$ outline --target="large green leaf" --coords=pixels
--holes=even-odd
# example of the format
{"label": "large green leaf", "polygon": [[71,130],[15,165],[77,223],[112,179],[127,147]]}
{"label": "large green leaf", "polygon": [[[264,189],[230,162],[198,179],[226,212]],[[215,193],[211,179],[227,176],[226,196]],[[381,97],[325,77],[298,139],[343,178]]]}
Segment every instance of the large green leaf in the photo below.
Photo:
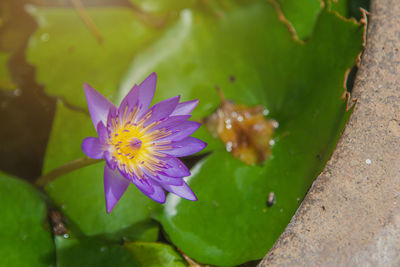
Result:
{"label": "large green leaf", "polygon": [[294,30],[293,34],[294,34],[301,40],[303,40],[310,36],[313,30],[319,14],[324,4],[324,0],[305,0],[301,1],[293,0],[276,0],[277,6],[282,13],[286,21]]}
{"label": "large green leaf", "polygon": [[5,175],[0,172],[0,199],[2,206],[0,213],[0,262],[2,266],[50,266],[55,260],[55,252],[51,234],[50,227],[47,221],[47,207],[40,193],[33,187],[25,182]]}
{"label": "large green leaf", "polygon": [[[151,66],[159,74],[160,84],[159,95],[175,94],[175,88],[186,88],[185,93],[194,98],[199,97],[201,105],[196,116],[203,116],[215,108],[219,101],[213,91],[213,84],[221,85],[227,98],[241,104],[260,104],[268,107],[271,116],[279,121],[280,125],[276,135],[271,158],[262,166],[250,167],[238,161],[225,151],[219,149],[194,168],[190,183],[199,200],[196,204],[170,195],[163,213],[159,218],[171,241],[189,256],[201,262],[222,265],[233,265],[263,257],[286,226],[307,190],[329,156],[345,119],[345,101],[342,97],[345,71],[352,66],[362,46],[362,27],[352,21],[345,21],[325,9],[320,14],[309,42],[303,45],[293,40],[288,30],[278,19],[273,6],[262,0],[240,9],[234,9],[222,18],[217,19],[197,13],[184,13],[181,21],[161,39],[157,46],[161,47],[164,41],[173,40],[174,34],[179,34],[175,40],[179,40],[182,31],[172,31],[185,28],[189,37],[182,39],[177,52],[169,54],[157,61],[159,55],[155,53],[154,59],[147,53],[140,61],[154,62]],[[278,204],[268,209],[266,203],[269,192],[275,192]],[[184,75],[189,62],[194,62],[190,74]],[[227,81],[228,73],[237,78],[233,84]],[[141,75],[133,71],[130,76]]]}
{"label": "large green leaf", "polygon": [[102,36],[104,42],[100,44],[75,10],[58,8],[37,8],[30,6],[29,11],[37,20],[39,27],[30,40],[27,52],[27,60],[36,67],[38,82],[45,84],[45,91],[52,95],[61,96],[74,105],[87,108],[82,88],[83,83],[87,82],[96,88],[108,98],[112,99],[122,75],[132,59],[139,49],[147,44],[157,35],[159,31],[141,23],[133,11],[127,8],[91,8],[86,11]]}
{"label": "large green leaf", "polygon": [[160,266],[167,267],[182,267],[187,266],[185,261],[180,254],[176,251],[169,245],[161,243],[147,242],[131,242],[129,243],[125,243],[124,246],[129,249],[134,256],[137,261],[143,266],[150,267],[156,267]]}
{"label": "large green leaf", "polygon": [[88,267],[93,266],[112,267],[116,266],[121,267],[128,267],[142,266],[134,258],[129,250],[120,245],[107,243],[97,238],[83,238],[79,239],[72,237],[65,238],[62,236],[55,236],[55,243],[57,251],[57,267],[83,266]]}
{"label": "large green leaf", "polygon": [[139,7],[141,11],[152,13],[161,13],[159,14],[170,12],[175,12],[179,10],[193,6],[196,1],[194,0],[129,0],[133,5]]}
{"label": "large green leaf", "polygon": [[[350,6],[348,2],[357,2],[353,0],[347,1],[349,0],[326,0],[327,3],[329,7],[332,11],[334,11],[338,12],[341,16],[346,17],[348,16],[350,10],[349,9]],[[360,6],[359,4],[358,9]]]}
{"label": "large green leaf", "polygon": [[[158,226],[149,220],[149,215],[160,205],[142,194],[134,185],[130,186],[111,214],[106,214],[103,180],[104,163],[98,163],[93,165],[71,172],[57,179],[46,186],[45,190],[53,201],[60,207],[62,212],[69,218],[71,227],[76,227],[84,234],[89,236],[96,235],[102,235],[111,239],[117,239],[124,237],[133,240],[155,241],[158,236]],[[50,139],[46,153],[44,168],[46,172],[85,155],[81,150],[81,141],[88,136],[96,136],[92,123],[88,115],[81,112],[69,110],[60,101],[57,105],[57,109]]]}
{"label": "large green leaf", "polygon": [[[132,84],[143,79],[154,70],[158,75],[158,83],[154,103],[162,100],[180,94],[183,100],[200,98],[199,106],[194,110],[193,117],[197,119],[208,115],[219,105],[219,99],[215,87],[219,86],[228,98],[248,104],[266,104],[265,97],[265,91],[262,85],[257,67],[250,64],[246,57],[246,52],[250,43],[259,49],[259,39],[277,38],[281,35],[285,34],[286,28],[276,21],[268,27],[271,31],[271,37],[253,35],[241,21],[230,19],[226,16],[219,18],[210,17],[210,14],[202,15],[187,9],[180,12],[180,19],[152,46],[142,52],[135,58],[121,85],[118,98],[122,99],[130,89]],[[257,16],[258,20],[253,20],[252,30],[256,32],[264,31],[262,23],[264,19]],[[275,16],[275,10],[258,10],[256,6],[250,11],[257,15]],[[236,18],[240,20],[241,16],[245,14],[240,7],[231,7],[238,13]],[[241,32],[243,39],[236,38],[232,40],[233,31]],[[270,46],[278,48],[279,44],[269,42]],[[230,82],[232,74],[235,78],[235,82]],[[292,47],[295,45],[288,42],[288,46]],[[243,49],[246,45],[247,49]]]}

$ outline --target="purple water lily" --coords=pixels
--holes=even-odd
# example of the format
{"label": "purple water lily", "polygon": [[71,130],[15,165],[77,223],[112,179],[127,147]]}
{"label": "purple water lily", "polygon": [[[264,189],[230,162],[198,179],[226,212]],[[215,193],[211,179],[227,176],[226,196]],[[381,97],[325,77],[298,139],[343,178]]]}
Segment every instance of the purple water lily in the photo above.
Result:
{"label": "purple water lily", "polygon": [[106,163],[104,173],[104,184],[107,213],[111,212],[114,207],[126,190],[130,183],[135,184],[139,190],[152,199],[161,203],[165,203],[165,196],[164,189],[181,197],[193,201],[197,200],[196,196],[182,178],[191,174],[189,170],[177,157],[187,156],[197,152],[206,147],[206,143],[200,140],[189,136],[200,127],[200,123],[188,120],[192,111],[198,105],[198,100],[183,102],[179,103],[180,95],[160,102],[149,108],[153,98],[158,78],[154,72],[139,85],[135,85],[125,97],[118,108],[89,85],[85,83],[84,88],[92,121],[98,134],[98,138],[88,137],[83,140],[82,149],[88,157],[96,159],[105,159]]}

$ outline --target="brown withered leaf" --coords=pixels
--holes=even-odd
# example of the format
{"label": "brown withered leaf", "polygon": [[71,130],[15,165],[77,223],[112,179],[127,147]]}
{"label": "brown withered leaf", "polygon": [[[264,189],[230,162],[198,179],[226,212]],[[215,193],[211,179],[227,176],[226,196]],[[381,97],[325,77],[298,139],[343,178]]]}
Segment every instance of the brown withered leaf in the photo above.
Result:
{"label": "brown withered leaf", "polygon": [[221,101],[220,107],[211,115],[205,119],[205,125],[214,137],[221,139],[225,145],[228,152],[231,152],[233,156],[250,165],[260,164],[266,160],[271,154],[271,147],[274,142],[272,138],[275,130],[279,126],[276,120],[266,118],[267,112],[262,106],[256,106],[250,107],[240,104],[235,104],[225,99],[220,89],[217,88]]}

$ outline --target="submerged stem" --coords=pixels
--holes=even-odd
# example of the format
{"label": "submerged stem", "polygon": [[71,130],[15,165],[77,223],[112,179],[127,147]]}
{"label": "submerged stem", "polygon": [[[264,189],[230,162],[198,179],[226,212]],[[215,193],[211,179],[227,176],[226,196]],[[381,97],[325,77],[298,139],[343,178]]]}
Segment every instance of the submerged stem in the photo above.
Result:
{"label": "submerged stem", "polygon": [[68,163],[57,168],[56,168],[42,176],[38,178],[37,182],[36,180],[36,185],[40,187],[43,187],[50,182],[54,180],[58,177],[83,167],[89,166],[89,165],[97,163],[101,161],[101,159],[81,158],[76,160],[75,160]]}
{"label": "submerged stem", "polygon": [[99,44],[102,44],[103,40],[103,38],[100,32],[96,26],[93,21],[87,13],[85,8],[80,0],[71,0],[73,5],[78,13],[79,15],[92,33],[97,40]]}

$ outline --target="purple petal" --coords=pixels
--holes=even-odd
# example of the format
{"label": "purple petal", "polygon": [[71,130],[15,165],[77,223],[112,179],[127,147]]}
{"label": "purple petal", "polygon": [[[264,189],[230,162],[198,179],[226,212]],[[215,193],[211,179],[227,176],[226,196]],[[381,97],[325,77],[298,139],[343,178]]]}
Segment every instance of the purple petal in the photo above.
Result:
{"label": "purple petal", "polygon": [[184,182],[182,178],[171,177],[160,174],[156,174],[158,175],[150,178],[156,181],[160,184],[166,184],[178,186],[182,184]]}
{"label": "purple petal", "polygon": [[150,195],[153,194],[155,189],[154,188],[152,184],[149,180],[150,179],[145,178],[139,179],[135,177],[134,177],[132,178],[131,179],[132,183],[134,183],[138,188],[141,191],[146,195]]}
{"label": "purple petal", "polygon": [[172,113],[171,116],[182,115],[189,115],[199,103],[199,100],[190,100],[192,101],[188,101],[180,103],[179,103],[175,109]]}
{"label": "purple petal", "polygon": [[178,159],[174,157],[169,157],[167,158],[161,158],[161,160],[165,162],[165,166],[162,171],[162,174],[172,177],[177,177],[175,178],[189,176],[190,172],[184,163],[183,163]]}
{"label": "purple petal", "polygon": [[103,158],[104,153],[105,149],[105,146],[100,142],[98,138],[92,137],[88,137],[84,139],[82,143],[82,149],[85,154],[89,157],[95,159],[99,159]]}
{"label": "purple petal", "polygon": [[181,116],[170,116],[169,118],[157,125],[152,128],[151,127],[151,131],[163,128],[167,130],[171,129],[171,128],[175,127],[181,123],[185,122],[185,121],[191,117],[191,115],[183,115]]}
{"label": "purple petal", "polygon": [[89,111],[91,118],[96,130],[97,130],[97,126],[100,121],[102,121],[105,125],[107,122],[107,118],[110,108],[115,106],[111,103],[111,102],[94,89],[89,85],[85,83],[84,85],[84,89],[88,105]]}
{"label": "purple petal", "polygon": [[138,104],[140,108],[140,110],[138,113],[137,117],[140,118],[143,114],[147,112],[147,110],[151,103],[153,99],[156,87],[157,79],[157,74],[153,72],[139,85],[138,96]]}
{"label": "purple petal", "polygon": [[107,164],[105,165],[104,174],[104,186],[107,212],[109,213],[111,212],[126,190],[130,183],[128,179],[124,178],[118,171],[114,171],[109,168]]}
{"label": "purple petal", "polygon": [[174,127],[169,129],[169,131],[172,131],[172,134],[163,138],[156,140],[157,141],[169,140],[174,141],[179,141],[189,136],[195,132],[201,125],[201,123],[192,121],[186,121]]}
{"label": "purple petal", "polygon": [[143,171],[149,179],[151,179],[155,181],[160,184],[165,183],[167,184],[178,185],[182,184],[183,179],[181,178],[183,177],[172,177],[166,176],[160,173],[157,173],[155,176],[153,175],[144,168]]}
{"label": "purple petal", "polygon": [[173,148],[169,150],[161,151],[164,153],[171,156],[177,157],[181,157],[190,155],[198,152],[205,148],[208,144],[196,138],[192,137],[188,137],[180,141],[171,143],[171,144]]}
{"label": "purple petal", "polygon": [[144,124],[144,128],[145,127],[153,122],[155,122],[163,119],[169,116],[173,110],[174,110],[178,103],[180,98],[180,96],[175,96],[177,97],[170,98],[162,101],[156,104],[149,110],[150,116],[146,121]]}
{"label": "purple petal", "polygon": [[104,158],[108,167],[112,169],[113,170],[115,170],[117,166],[117,162],[114,159],[111,153],[107,150],[104,153]]}
{"label": "purple petal", "polygon": [[120,111],[124,109],[127,106],[132,107],[132,108],[138,104],[139,98],[139,93],[140,87],[135,84],[133,87],[124,98],[121,102],[120,107]]}
{"label": "purple petal", "polygon": [[99,122],[97,126],[97,130],[98,136],[99,141],[104,144],[104,142],[105,144],[108,138],[108,133],[107,129],[103,123],[104,122]]}
{"label": "purple petal", "polygon": [[164,203],[166,199],[164,190],[161,187],[157,182],[152,179],[149,178],[149,181],[152,185],[154,189],[154,191],[152,194],[148,194],[144,193],[146,195],[150,198],[157,202],[162,203]]}
{"label": "purple petal", "polygon": [[162,187],[168,191],[180,197],[193,201],[197,201],[197,198],[193,192],[188,185],[184,182],[183,181],[182,185],[176,186],[175,185],[161,184]]}

